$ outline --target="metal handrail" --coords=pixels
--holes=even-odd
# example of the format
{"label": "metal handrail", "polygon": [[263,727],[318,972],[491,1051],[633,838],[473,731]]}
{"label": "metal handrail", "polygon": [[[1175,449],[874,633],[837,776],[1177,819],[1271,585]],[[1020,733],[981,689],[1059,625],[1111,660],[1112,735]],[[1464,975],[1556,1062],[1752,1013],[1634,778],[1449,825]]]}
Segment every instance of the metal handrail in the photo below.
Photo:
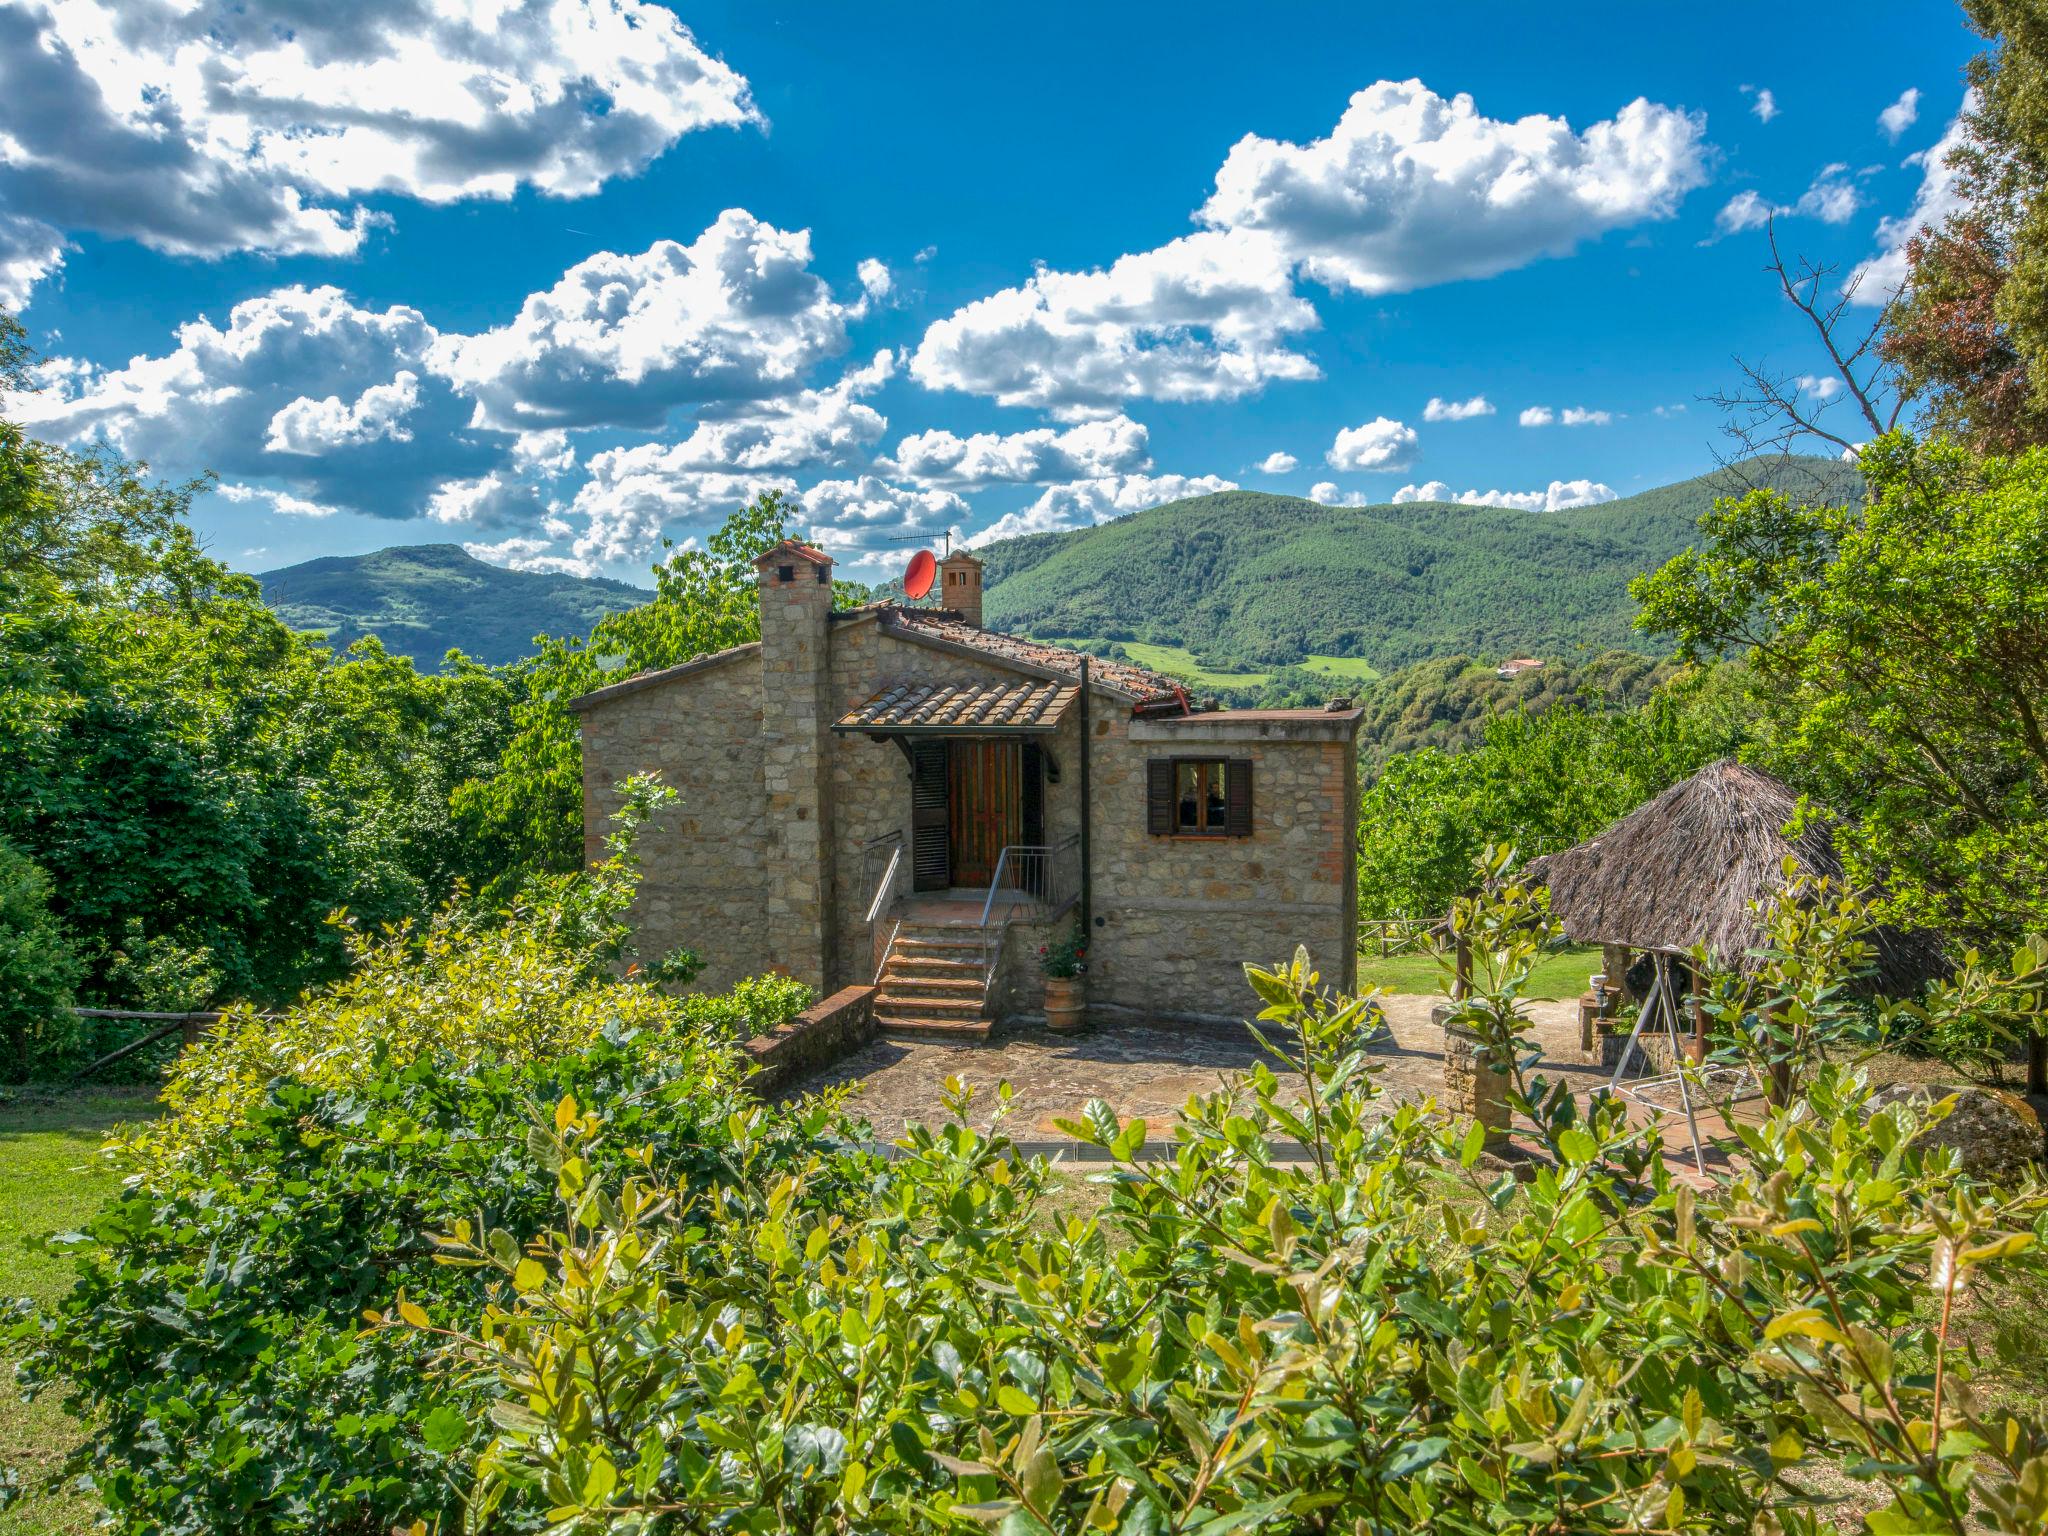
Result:
{"label": "metal handrail", "polygon": [[[1077,832],[1052,845],[1009,845],[1002,849],[984,901],[981,920],[984,1003],[992,988],[1008,926],[1018,918],[1021,906],[1041,920],[1056,915],[1072,904],[1078,893],[1062,889],[1059,880],[1059,856],[1079,846]],[[997,894],[1007,889],[1029,892],[1037,898],[1029,903],[1007,902],[999,922],[991,923]]]}
{"label": "metal handrail", "polygon": [[892,896],[895,882],[903,855],[903,847],[899,837],[894,851],[875,890],[864,920],[872,925],[878,918]]}

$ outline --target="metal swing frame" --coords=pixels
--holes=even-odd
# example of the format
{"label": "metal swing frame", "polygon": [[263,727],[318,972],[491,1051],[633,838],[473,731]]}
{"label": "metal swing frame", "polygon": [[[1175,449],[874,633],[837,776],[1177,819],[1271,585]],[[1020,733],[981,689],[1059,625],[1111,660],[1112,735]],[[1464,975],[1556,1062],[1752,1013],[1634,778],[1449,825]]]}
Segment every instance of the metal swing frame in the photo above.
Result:
{"label": "metal swing frame", "polygon": [[[1700,1128],[1692,1088],[1723,1080],[1733,1088],[1737,1101],[1757,1089],[1748,1067],[1695,1065],[1686,1056],[1680,1034],[1675,982],[1669,971],[1674,957],[1666,951],[1651,950],[1655,974],[1610,1082],[1610,1091],[1653,1109],[1665,1108],[1648,1095],[1654,1090],[1676,1085],[1688,1124],[1696,1169],[1704,1178],[1706,1171]],[[1674,1070],[1642,1077],[1625,1085],[1623,1080],[1633,1055],[1640,1053],[1646,1066],[1650,1061],[1640,1042],[1646,1026],[1654,1019],[1660,1024],[1671,1051]]]}

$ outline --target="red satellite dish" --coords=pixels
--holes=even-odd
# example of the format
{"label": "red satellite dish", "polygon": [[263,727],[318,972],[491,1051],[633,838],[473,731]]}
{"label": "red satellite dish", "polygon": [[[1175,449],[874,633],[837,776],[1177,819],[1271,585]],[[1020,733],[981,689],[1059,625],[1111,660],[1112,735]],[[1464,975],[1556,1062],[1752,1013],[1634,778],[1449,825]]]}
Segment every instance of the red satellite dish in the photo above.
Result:
{"label": "red satellite dish", "polygon": [[903,582],[906,597],[912,600],[921,599],[929,593],[934,581],[937,567],[934,555],[928,550],[920,550],[911,558]]}

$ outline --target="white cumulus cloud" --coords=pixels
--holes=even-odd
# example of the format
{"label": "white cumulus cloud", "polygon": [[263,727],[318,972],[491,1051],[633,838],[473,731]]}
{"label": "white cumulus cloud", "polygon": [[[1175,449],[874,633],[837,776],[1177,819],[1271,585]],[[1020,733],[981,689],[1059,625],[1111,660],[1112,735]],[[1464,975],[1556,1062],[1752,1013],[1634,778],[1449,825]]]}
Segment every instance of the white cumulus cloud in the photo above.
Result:
{"label": "white cumulus cloud", "polygon": [[1212,475],[1201,476],[1128,474],[1103,476],[1049,487],[1027,508],[1005,515],[966,540],[971,548],[1001,539],[1098,524],[1172,501],[1237,489],[1235,482]]}
{"label": "white cumulus cloud", "polygon": [[1519,413],[1518,422],[1522,427],[1538,427],[1550,425],[1555,421],[1555,413],[1550,407],[1537,405],[1525,408]]}
{"label": "white cumulus cloud", "polygon": [[225,0],[20,0],[0,13],[0,194],[15,211],[57,227],[137,240],[169,254],[212,256],[236,250],[336,256],[354,252],[377,220],[357,199],[379,193],[439,203],[471,198],[507,198],[523,187],[570,198],[640,170],[689,131],[758,121],[745,78],[705,51],[669,8],[644,0],[360,0],[344,5],[252,6]]}
{"label": "white cumulus cloud", "polygon": [[60,357],[42,371],[46,387],[7,402],[8,413],[42,437],[71,442],[101,439],[168,474],[183,475],[213,469],[230,481],[277,481],[306,502],[392,518],[417,516],[440,481],[486,473],[503,459],[506,439],[470,429],[473,406],[432,373],[427,361],[438,334],[421,313],[402,304],[375,311],[358,306],[336,287],[290,287],[237,303],[221,325],[202,316],[177,328],[174,348],[160,355],[138,355],[120,368],[105,369]]}
{"label": "white cumulus cloud", "polygon": [[586,577],[599,574],[597,566],[591,562],[551,552],[550,542],[546,539],[524,535],[516,535],[495,543],[466,542],[461,546],[471,556],[487,563],[514,570],[559,573]]}
{"label": "white cumulus cloud", "polygon": [[1440,480],[1402,486],[1392,497],[1395,503],[1442,502],[1543,512],[1550,512],[1598,504],[1616,499],[1618,493],[1603,483],[1584,478],[1567,481],[1553,480],[1545,490],[1522,492],[1470,489],[1455,493],[1449,484]]}
{"label": "white cumulus cloud", "polygon": [[412,432],[405,419],[420,405],[418,374],[401,368],[389,383],[368,386],[351,402],[346,403],[336,394],[317,401],[301,395],[271,417],[265,443],[267,451],[312,455],[387,438],[399,442],[411,441]]}
{"label": "white cumulus cloud", "polygon": [[1107,413],[1132,398],[1190,401],[1234,400],[1274,382],[1319,378],[1319,369],[1291,341],[1320,323],[1294,284],[1303,275],[1331,288],[1378,294],[1497,274],[1561,253],[1615,228],[1671,216],[1684,195],[1707,179],[1703,116],[1639,100],[1579,133],[1562,119],[1538,115],[1509,122],[1485,118],[1469,96],[1443,97],[1414,81],[1378,83],[1356,94],[1329,136],[1303,145],[1249,134],[1232,147],[1196,217],[1205,229],[1083,273],[1042,267],[1027,281],[969,304],[930,325],[912,359],[912,375],[930,388],[964,391],[1069,417]]}
{"label": "white cumulus cloud", "polygon": [[239,503],[254,503],[266,506],[275,514],[316,519],[333,515],[337,508],[307,500],[280,489],[226,481],[218,487],[219,494],[229,501]]}
{"label": "white cumulus cloud", "polygon": [[887,419],[861,399],[879,389],[895,373],[895,353],[885,349],[826,389],[800,389],[782,397],[703,406],[696,425],[687,440],[658,449],[673,469],[738,472],[797,468],[849,462],[883,436]]}
{"label": "white cumulus cloud", "polygon": [[61,233],[46,223],[0,208],[0,306],[17,311],[28,307],[34,286],[62,265],[66,243]]}
{"label": "white cumulus cloud", "polygon": [[1121,257],[1107,269],[1069,273],[1042,267],[1027,283],[973,302],[929,326],[912,359],[911,372],[924,386],[989,396],[1003,404],[1038,408],[1069,419],[1109,413],[1124,400],[1228,401],[1258,390],[1270,381],[1320,378],[1316,365],[1286,340],[1320,324],[1312,306],[1294,292],[1286,255],[1273,239],[1219,230],[1187,236],[1150,251]]}
{"label": "white cumulus cloud", "polygon": [[1040,428],[1012,434],[982,433],[961,436],[939,428],[904,437],[884,468],[916,483],[967,486],[1094,478],[1149,469],[1149,432],[1144,425],[1122,415],[1082,422],[1062,430]]}
{"label": "white cumulus cloud", "polygon": [[433,368],[478,401],[478,424],[511,430],[603,424],[655,428],[676,405],[766,397],[789,390],[820,360],[843,349],[847,322],[864,311],[865,300],[843,305],[811,270],[808,231],[782,231],[739,209],[728,209],[691,244],[662,239],[640,254],[599,253],[571,267],[551,289],[529,295],[514,321],[479,334],[444,337],[434,351]]}
{"label": "white cumulus cloud", "polygon": [[968,504],[954,492],[937,488],[901,486],[865,473],[851,478],[822,481],[802,493],[802,504],[809,523],[807,538],[852,571],[868,579],[895,572],[910,553],[908,541],[933,540],[956,527],[971,514]]}
{"label": "white cumulus cloud", "polygon": [[1957,169],[1949,163],[1951,154],[1965,142],[1963,114],[1974,109],[1974,94],[1966,94],[1964,106],[1931,148],[1908,157],[1906,164],[1920,166],[1923,176],[1912,207],[1905,215],[1881,219],[1877,230],[1878,252],[1856,266],[1847,282],[1855,303],[1863,305],[1884,305],[1904,286],[1908,273],[1906,245],[1923,229],[1940,231],[1950,216],[1964,207]]}
{"label": "white cumulus cloud", "polygon": [[1614,418],[1612,413],[1606,410],[1577,407],[1568,407],[1561,412],[1560,421],[1565,426],[1605,426],[1611,424]]}
{"label": "white cumulus cloud", "polygon": [[1423,414],[1425,422],[1461,421],[1495,414],[1495,408],[1482,393],[1462,402],[1447,401],[1433,396],[1427,401]]}
{"label": "white cumulus cloud", "polygon": [[1283,451],[1275,451],[1262,460],[1256,467],[1260,473],[1271,475],[1283,475],[1291,472],[1298,467],[1299,460],[1290,453]]}
{"label": "white cumulus cloud", "polygon": [[1211,227],[1269,231],[1310,275],[1332,287],[1379,294],[1503,272],[1570,249],[1611,229],[1670,216],[1684,195],[1707,179],[1704,117],[1640,99],[1578,133],[1562,118],[1532,115],[1511,122],[1484,117],[1467,94],[1444,98],[1417,81],[1381,81],[1355,94],[1330,135],[1305,145],[1247,135],[1232,148],[1198,217]]}
{"label": "white cumulus cloud", "polygon": [[1877,119],[1880,129],[1891,142],[1895,143],[1918,120],[1921,91],[1916,87],[1904,90],[1899,97],[1880,112]]}
{"label": "white cumulus cloud", "polygon": [[1763,123],[1768,123],[1781,113],[1773,91],[1768,88],[1758,88],[1747,85],[1740,87],[1743,94],[1753,97],[1750,110]]}
{"label": "white cumulus cloud", "polygon": [[1418,440],[1416,430],[1399,421],[1384,416],[1358,426],[1339,430],[1324,458],[1332,468],[1349,471],[1391,471],[1407,468],[1412,461]]}

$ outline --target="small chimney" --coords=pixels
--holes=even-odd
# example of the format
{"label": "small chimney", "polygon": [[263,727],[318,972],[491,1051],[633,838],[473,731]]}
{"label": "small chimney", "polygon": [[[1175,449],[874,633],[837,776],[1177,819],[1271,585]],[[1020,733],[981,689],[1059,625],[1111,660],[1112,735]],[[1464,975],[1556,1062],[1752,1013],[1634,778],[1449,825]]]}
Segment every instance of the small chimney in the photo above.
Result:
{"label": "small chimney", "polygon": [[982,562],[964,550],[954,550],[940,564],[940,601],[943,608],[950,610],[975,627],[982,627]]}

